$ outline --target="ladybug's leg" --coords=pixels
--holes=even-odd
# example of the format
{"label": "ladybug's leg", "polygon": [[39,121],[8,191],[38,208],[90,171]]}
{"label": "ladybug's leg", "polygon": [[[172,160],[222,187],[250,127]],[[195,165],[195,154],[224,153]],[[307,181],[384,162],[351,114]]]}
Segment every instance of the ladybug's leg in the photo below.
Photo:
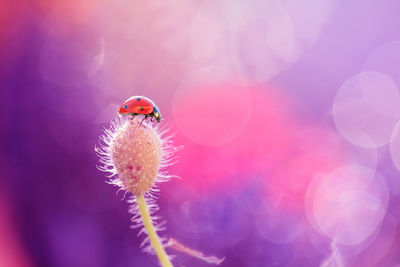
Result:
{"label": "ladybug's leg", "polygon": [[141,126],[142,122],[147,119],[148,115],[146,114],[142,121],[141,121],[139,125]]}
{"label": "ladybug's leg", "polygon": [[133,120],[135,116],[136,115],[138,114],[132,113],[130,119],[131,120]]}

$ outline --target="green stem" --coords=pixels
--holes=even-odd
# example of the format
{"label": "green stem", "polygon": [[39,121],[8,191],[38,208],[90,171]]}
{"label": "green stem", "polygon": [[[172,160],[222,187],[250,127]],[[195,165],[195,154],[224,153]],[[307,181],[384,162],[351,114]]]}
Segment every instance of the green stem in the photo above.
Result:
{"label": "green stem", "polygon": [[172,263],[170,261],[168,256],[165,251],[163,246],[157,234],[151,219],[145,199],[143,194],[139,194],[141,195],[136,195],[136,200],[139,207],[140,212],[143,222],[144,226],[146,230],[152,246],[160,262],[162,267],[173,267]]}

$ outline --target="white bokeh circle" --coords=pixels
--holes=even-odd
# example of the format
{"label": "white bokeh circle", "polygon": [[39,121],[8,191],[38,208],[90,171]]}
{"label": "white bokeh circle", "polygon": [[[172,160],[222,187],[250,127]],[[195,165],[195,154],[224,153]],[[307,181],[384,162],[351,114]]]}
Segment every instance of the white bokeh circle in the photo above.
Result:
{"label": "white bokeh circle", "polygon": [[396,40],[398,41],[393,41],[385,43],[377,47],[369,53],[364,63],[363,67],[363,71],[375,71],[387,74],[393,79],[398,87],[400,87],[400,40]]}
{"label": "white bokeh circle", "polygon": [[291,20],[284,5],[279,0],[272,0],[262,1],[258,0],[242,1],[216,0],[218,1],[206,1],[200,8],[192,23],[191,34],[191,42],[193,57],[198,61],[203,63],[205,67],[217,67],[223,70],[227,77],[235,79],[244,84],[253,84],[265,81],[277,74],[285,68],[293,51],[293,28]]}
{"label": "white bokeh circle", "polygon": [[384,73],[374,72],[364,72],[359,75],[359,84],[362,94],[364,101],[377,112],[386,116],[400,118],[400,96],[398,88],[392,78]]}
{"label": "white bokeh circle", "polygon": [[300,1],[296,0],[282,0],[282,2],[286,8],[289,15],[293,23],[294,35],[294,43],[293,52],[289,63],[294,63],[309,49],[313,46],[318,39],[324,27],[332,18],[335,7],[335,0],[321,0],[317,1],[311,0],[304,0]]}
{"label": "white bokeh circle", "polygon": [[[388,116],[381,99],[391,99],[395,86],[387,75],[376,72],[362,72],[347,79],[339,89],[333,103],[332,112],[336,127],[340,134],[348,141],[357,146],[368,148],[375,148],[387,144],[390,140],[393,129],[397,121],[397,118]],[[376,89],[379,92],[390,92],[386,95],[380,97],[380,100],[376,101],[373,96]]]}
{"label": "white bokeh circle", "polygon": [[356,165],[346,165],[330,173],[323,174],[314,178],[307,191],[305,204],[308,217],[313,227],[319,232],[327,236],[339,244],[354,246],[360,244],[373,234],[381,222],[386,213],[389,197],[388,190],[384,178],[373,170],[368,168]]}
{"label": "white bokeh circle", "polygon": [[390,144],[390,153],[394,164],[396,168],[400,171],[400,121],[399,121],[396,126],[393,132],[393,133]]}

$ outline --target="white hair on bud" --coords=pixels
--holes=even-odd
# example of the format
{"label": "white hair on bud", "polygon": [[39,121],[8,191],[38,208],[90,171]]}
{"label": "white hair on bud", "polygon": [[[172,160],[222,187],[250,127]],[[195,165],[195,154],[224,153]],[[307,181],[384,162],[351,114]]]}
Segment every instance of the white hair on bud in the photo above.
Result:
{"label": "white hair on bud", "polygon": [[[152,124],[144,122],[140,125],[140,120],[136,118],[132,120],[117,119],[112,121],[109,129],[104,129],[104,134],[101,138],[99,146],[95,149],[100,158],[101,165],[97,169],[106,172],[110,179],[109,183],[120,187],[130,192],[135,195],[140,193],[152,196],[158,191],[158,183],[167,181],[176,176],[168,174],[168,167],[176,163],[176,159],[175,153],[183,147],[174,147],[172,139],[175,134],[167,135],[169,129],[166,127],[160,128],[157,124],[154,128]],[[151,162],[145,162],[146,159]]]}

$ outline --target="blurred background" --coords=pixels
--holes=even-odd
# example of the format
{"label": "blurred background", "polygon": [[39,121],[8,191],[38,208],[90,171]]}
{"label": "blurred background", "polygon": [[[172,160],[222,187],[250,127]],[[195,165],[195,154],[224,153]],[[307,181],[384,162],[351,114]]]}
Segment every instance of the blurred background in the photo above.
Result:
{"label": "blurred background", "polygon": [[[120,104],[132,95],[145,95],[156,102],[172,132],[177,132],[175,143],[185,147],[179,154],[179,161],[169,172],[182,177],[161,185],[159,215],[167,220],[166,229],[162,234],[203,253],[226,259],[220,266],[234,267],[295,266],[399,266],[400,260],[400,30],[400,2],[396,0],[301,0],[192,0],[184,1],[160,0],[135,1],[119,0],[1,0],[0,8],[0,267],[60,266],[137,267],[157,266],[156,257],[141,252],[137,229],[132,230],[128,205],[116,188],[106,184],[106,175],[95,168],[98,162],[94,149],[104,128],[115,118]],[[210,265],[188,255],[168,249],[169,253],[176,255],[175,266],[197,267]]]}

